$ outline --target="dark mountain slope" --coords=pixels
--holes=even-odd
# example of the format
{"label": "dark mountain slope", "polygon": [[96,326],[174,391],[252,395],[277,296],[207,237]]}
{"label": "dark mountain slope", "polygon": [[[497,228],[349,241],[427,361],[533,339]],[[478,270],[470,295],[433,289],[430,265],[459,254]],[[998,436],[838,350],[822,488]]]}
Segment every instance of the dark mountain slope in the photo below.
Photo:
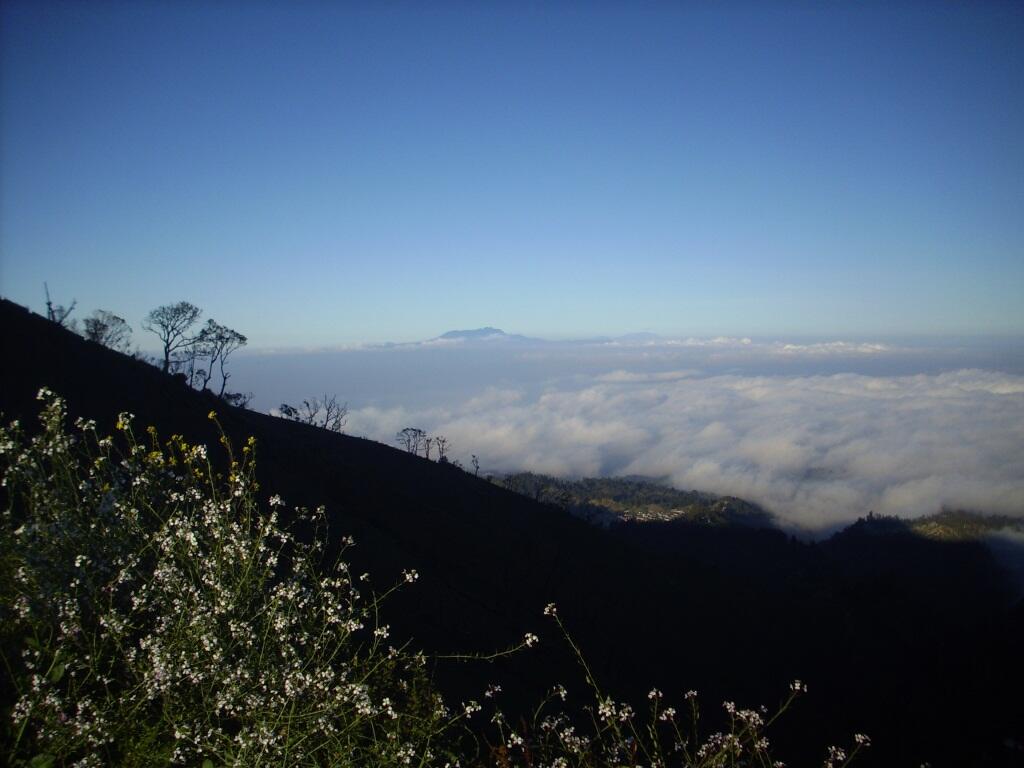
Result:
{"label": "dark mountain slope", "polygon": [[1012,764],[1003,740],[1023,737],[1019,705],[1021,616],[1009,610],[998,574],[984,549],[965,543],[936,544],[912,535],[891,537],[880,547],[876,537],[852,536],[827,547],[798,544],[776,531],[685,523],[632,523],[607,532],[463,472],[374,443],[227,406],[146,364],[96,346],[8,302],[0,302],[4,370],[0,377],[0,410],[29,424],[37,411],[36,391],[46,385],[66,398],[72,414],[95,418],[109,431],[119,410],[135,412],[138,429],[153,423],[164,437],[176,432],[215,448],[219,434],[206,415],[212,408],[236,445],[252,434],[257,440],[259,478],[264,494],[280,493],[290,504],[327,505],[334,538],[351,533],[359,541],[350,558],[355,568],[373,572],[375,583],[385,587],[405,568],[418,568],[421,581],[388,604],[386,621],[427,651],[488,650],[517,641],[525,631],[538,631],[544,641],[537,651],[496,666],[440,664],[437,681],[457,696],[477,695],[485,679],[501,679],[512,702],[529,700],[539,688],[561,681],[581,695],[576,668],[544,624],[541,608],[554,600],[610,692],[640,700],[654,684],[676,700],[690,686],[700,690],[713,718],[723,697],[749,704],[774,703],[794,676],[810,681],[814,704],[794,714],[778,734],[794,764],[819,761],[822,743],[845,741],[855,729],[872,734],[877,764],[930,762],[934,765]]}
{"label": "dark mountain slope", "polygon": [[[460,617],[482,611],[499,619],[502,641],[516,638],[534,624],[549,595],[581,580],[567,549],[605,548],[608,556],[619,547],[588,526],[449,466],[435,464],[373,441],[341,435],[246,410],[232,408],[210,394],[196,392],[152,366],[88,342],[9,303],[2,302],[3,358],[13,362],[4,369],[0,408],[7,417],[19,416],[28,424],[38,409],[35,397],[40,386],[47,386],[67,399],[71,415],[98,419],[101,429],[111,430],[119,411],[133,412],[139,430],[152,423],[164,437],[176,432],[215,448],[220,434],[206,414],[215,409],[226,433],[239,445],[250,435],[257,439],[259,477],[266,495],[280,493],[290,504],[327,505],[336,535],[352,534],[360,541],[353,558],[364,548],[375,575],[387,579],[409,566],[450,581],[445,599],[466,603],[465,610],[438,609],[443,645],[462,646]],[[529,602],[527,627],[516,616],[518,605]]]}
{"label": "dark mountain slope", "polygon": [[[164,437],[176,432],[215,448],[219,434],[205,414],[215,409],[227,434],[239,445],[250,435],[257,439],[258,475],[266,496],[279,492],[290,504],[327,506],[335,539],[350,533],[359,542],[350,557],[355,567],[371,571],[381,587],[394,580],[403,568],[417,568],[423,576],[416,589],[395,598],[389,620],[431,651],[486,650],[508,645],[543,624],[541,610],[548,601],[559,601],[568,616],[596,617],[612,606],[628,606],[653,616],[673,591],[662,566],[589,525],[452,467],[426,461],[380,443],[336,434],[254,412],[232,408],[207,393],[196,392],[152,366],[92,344],[8,302],[0,303],[4,360],[15,361],[4,369],[0,411],[30,424],[37,409],[36,392],[45,385],[67,398],[70,413],[97,419],[102,429],[111,430],[119,411],[134,412],[139,430],[152,423]],[[633,665],[601,664],[602,646],[623,647],[636,632],[615,621],[594,649],[595,661],[628,680]],[[685,563],[676,577],[694,584],[704,580],[705,566]],[[635,584],[654,584],[655,588],[636,595]]]}

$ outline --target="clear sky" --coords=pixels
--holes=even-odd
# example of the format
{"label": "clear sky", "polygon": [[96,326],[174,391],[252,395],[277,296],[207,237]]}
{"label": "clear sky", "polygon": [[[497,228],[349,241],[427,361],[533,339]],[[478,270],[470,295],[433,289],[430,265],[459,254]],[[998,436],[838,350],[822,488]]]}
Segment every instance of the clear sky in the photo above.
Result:
{"label": "clear sky", "polygon": [[48,3],[35,0],[0,5],[0,294],[41,311],[44,279],[58,301],[116,311],[136,326],[148,308],[186,298],[262,346],[426,338],[452,328],[494,325],[511,332],[550,336],[647,331],[670,334],[1022,334],[1024,323],[1024,5],[972,3],[871,4],[447,3],[228,3]]}

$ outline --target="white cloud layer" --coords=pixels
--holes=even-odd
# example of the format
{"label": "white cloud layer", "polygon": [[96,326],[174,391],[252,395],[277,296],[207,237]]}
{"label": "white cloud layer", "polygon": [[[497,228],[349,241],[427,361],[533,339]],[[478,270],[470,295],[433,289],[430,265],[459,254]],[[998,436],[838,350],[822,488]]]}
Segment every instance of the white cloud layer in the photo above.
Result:
{"label": "white cloud layer", "polygon": [[[822,531],[871,511],[913,517],[950,507],[1016,515],[1024,515],[1024,375],[974,369],[901,376],[855,374],[809,375],[700,374],[689,368],[666,371],[609,370],[572,385],[563,380],[538,392],[516,387],[488,387],[454,405],[410,409],[378,406],[351,410],[347,431],[389,442],[396,431],[411,424],[451,439],[457,456],[479,455],[484,466],[499,471],[522,469],[576,476],[638,474],[668,478],[675,486],[740,496],[764,505],[788,525]],[[779,351],[804,354],[873,353],[883,350],[822,345]]]}

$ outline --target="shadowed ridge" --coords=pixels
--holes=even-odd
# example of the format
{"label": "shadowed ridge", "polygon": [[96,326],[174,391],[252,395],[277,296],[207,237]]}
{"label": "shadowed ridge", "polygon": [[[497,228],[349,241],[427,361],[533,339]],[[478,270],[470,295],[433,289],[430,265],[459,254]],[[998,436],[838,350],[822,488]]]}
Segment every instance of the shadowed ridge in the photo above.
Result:
{"label": "shadowed ridge", "polygon": [[[354,569],[371,571],[378,582],[387,584],[405,568],[417,568],[423,577],[413,594],[396,596],[391,605],[396,635],[415,636],[418,645],[440,652],[499,648],[541,624],[540,609],[553,599],[592,621],[610,605],[632,605],[652,614],[667,599],[677,578],[666,579],[663,567],[609,535],[548,506],[536,503],[451,466],[428,461],[392,447],[229,406],[209,393],[197,392],[148,364],[91,343],[8,301],[0,301],[4,359],[17,362],[3,370],[0,406],[5,418],[19,417],[30,428],[38,411],[36,392],[45,385],[67,399],[69,415],[96,419],[102,432],[111,430],[120,411],[133,412],[138,429],[153,424],[164,438],[175,433],[215,449],[220,434],[206,416],[215,409],[226,434],[239,446],[249,435],[257,438],[257,475],[265,496],[280,494],[290,505],[326,506],[334,541],[352,534],[359,544],[349,556]],[[626,639],[628,626],[620,622],[608,634],[608,650]],[[619,667],[606,660],[603,665],[626,678],[632,664]],[[697,563],[682,570],[696,583],[702,568]],[[637,582],[659,585],[641,596],[633,592]],[[593,644],[593,655],[600,661],[603,643]],[[553,669],[544,670],[545,685],[555,678]],[[595,589],[595,574],[603,576],[600,589]]]}
{"label": "shadowed ridge", "polygon": [[500,625],[501,641],[521,634],[524,618],[515,616],[520,602],[525,615],[534,616],[553,578],[572,584],[572,559],[565,556],[565,548],[598,547],[610,555],[618,546],[580,522],[448,465],[437,464],[377,442],[334,433],[228,405],[208,392],[198,392],[152,366],[90,342],[10,302],[0,300],[4,359],[15,362],[4,369],[0,408],[6,418],[20,417],[30,428],[37,410],[36,392],[45,385],[67,399],[70,415],[97,419],[102,430],[111,430],[119,412],[133,412],[138,428],[153,424],[164,437],[177,433],[214,447],[220,435],[206,414],[215,409],[225,431],[237,445],[251,435],[257,439],[259,479],[267,495],[279,492],[289,504],[326,505],[337,537],[349,533],[361,540],[353,559],[365,559],[381,577],[410,566],[447,582],[444,599],[467,604],[461,607],[421,605],[415,626],[422,637],[427,613],[436,611],[438,644],[459,645],[460,620],[467,612],[491,614]]}
{"label": "shadowed ridge", "polygon": [[255,435],[262,495],[281,494],[289,504],[326,505],[335,542],[346,533],[358,539],[351,557],[353,569],[372,571],[375,583],[389,583],[406,567],[422,573],[416,587],[396,594],[387,617],[397,638],[412,636],[427,651],[492,650],[533,631],[541,633],[542,645],[521,659],[494,665],[440,665],[437,681],[456,696],[479,696],[485,681],[502,681],[512,711],[517,703],[535,703],[537,691],[556,682],[576,686],[576,665],[544,629],[541,608],[553,600],[608,691],[642,705],[652,684],[668,692],[698,688],[711,704],[726,697],[752,705],[768,703],[795,677],[810,681],[814,704],[783,725],[776,739],[793,764],[820,764],[820,753],[800,751],[860,730],[872,734],[877,764],[985,765],[1005,763],[1005,739],[1024,741],[1017,697],[1024,684],[1018,653],[1024,642],[1020,607],[1008,613],[985,550],[957,542],[940,544],[910,535],[869,536],[861,525],[820,546],[799,543],[774,530],[674,523],[631,523],[607,532],[449,466],[432,462],[380,444],[229,406],[144,363],[93,344],[9,302],[0,301],[4,368],[0,375],[0,411],[29,425],[35,422],[37,389],[45,385],[67,398],[70,414],[94,418],[109,432],[119,411],[133,411],[138,429],[152,423],[165,438],[174,432],[215,449],[219,434],[206,415],[212,409],[235,444]]}

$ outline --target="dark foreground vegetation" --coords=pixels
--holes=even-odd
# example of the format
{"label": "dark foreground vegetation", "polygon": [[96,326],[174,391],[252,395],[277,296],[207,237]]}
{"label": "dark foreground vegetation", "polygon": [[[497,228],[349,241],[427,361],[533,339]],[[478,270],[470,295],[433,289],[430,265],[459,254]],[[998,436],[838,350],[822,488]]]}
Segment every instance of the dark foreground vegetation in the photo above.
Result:
{"label": "dark foreground vegetation", "polygon": [[[377,616],[354,615],[363,628],[324,647],[308,642],[297,651],[315,670],[330,646],[366,674],[372,712],[359,712],[355,696],[334,716],[342,751],[322,763],[402,765],[406,755],[390,743],[412,744],[418,765],[429,748],[437,765],[452,761],[524,765],[655,764],[656,756],[637,752],[646,724],[654,724],[672,761],[679,764],[664,708],[674,707],[687,727],[688,690],[700,692],[703,736],[769,718],[797,678],[811,689],[769,730],[774,752],[791,765],[823,764],[828,744],[852,746],[853,733],[868,733],[874,745],[857,757],[860,765],[1021,765],[1024,609],[989,554],[980,544],[932,541],[903,528],[881,534],[857,525],[820,545],[802,544],[772,529],[675,521],[629,523],[607,531],[458,469],[376,443],[229,406],[210,392],[196,391],[155,368],[79,337],[4,301],[0,411],[30,433],[40,434],[38,391],[45,386],[66,398],[67,420],[95,419],[97,435],[125,435],[123,412],[132,412],[135,442],[178,462],[197,445],[208,445],[210,466],[191,520],[209,499],[226,498],[225,520],[247,519],[239,534],[257,551],[271,497],[283,496],[279,526],[299,542],[272,566],[256,557],[248,570],[242,557],[195,565],[172,546],[163,562],[183,580],[209,566],[256,602],[284,583],[272,568],[301,561],[298,545],[315,547],[318,529],[328,533],[300,587],[311,590],[307,605],[331,598],[343,604],[354,588],[370,597],[400,583]],[[28,664],[44,665],[46,684],[74,690],[67,669],[83,658],[57,658],[46,637],[27,639],[14,619],[17,571],[4,574],[4,741],[22,759],[45,756],[42,726],[19,732],[13,724]],[[174,732],[166,723],[196,731],[182,712],[204,711],[220,689],[215,684],[182,698],[178,687],[153,720],[137,717],[140,729],[111,747],[111,760],[145,765],[140,755],[173,755]],[[544,752],[544,731],[532,708],[558,684],[567,688],[566,718],[556,729],[607,739],[586,761],[562,742]],[[218,732],[218,752],[192,747],[180,756],[188,764],[254,759],[229,752],[254,721],[220,714],[204,727]],[[234,497],[231,465],[218,447],[223,435],[234,445],[238,461],[251,436],[259,458],[246,491]],[[352,577],[373,573],[367,585],[322,585],[317,574],[340,556]],[[33,506],[8,486],[3,505],[22,515],[51,514],[56,507]],[[480,662],[458,657],[524,645],[529,632],[531,648]],[[131,681],[97,669],[90,673],[108,692]],[[199,604],[176,605],[173,590],[160,599],[190,621]],[[272,708],[286,683],[281,670],[265,693]],[[5,539],[5,563],[22,556],[21,543]],[[131,550],[120,524],[103,539]],[[102,494],[75,509],[84,516],[103,508]],[[561,628],[567,627],[589,665],[585,672]],[[506,725],[487,724],[498,696]],[[325,507],[323,519],[300,518],[295,508],[315,509]],[[195,647],[187,626],[170,645]],[[487,705],[463,730],[472,700]],[[136,544],[160,526],[142,519]],[[52,572],[52,589],[70,589],[68,581]],[[76,560],[66,551],[51,557],[71,568]],[[140,571],[142,579],[158,572],[156,559]],[[147,680],[145,665],[123,670]],[[149,713],[148,698],[128,711]],[[275,728],[299,715],[285,710]],[[206,534],[227,523],[213,516]],[[541,615],[551,602],[558,606],[555,617]],[[154,483],[164,495],[184,491]],[[130,443],[109,447],[130,456]],[[695,762],[698,741],[686,744]],[[601,685],[597,699],[586,677]],[[199,547],[213,547],[198,531]]]}

